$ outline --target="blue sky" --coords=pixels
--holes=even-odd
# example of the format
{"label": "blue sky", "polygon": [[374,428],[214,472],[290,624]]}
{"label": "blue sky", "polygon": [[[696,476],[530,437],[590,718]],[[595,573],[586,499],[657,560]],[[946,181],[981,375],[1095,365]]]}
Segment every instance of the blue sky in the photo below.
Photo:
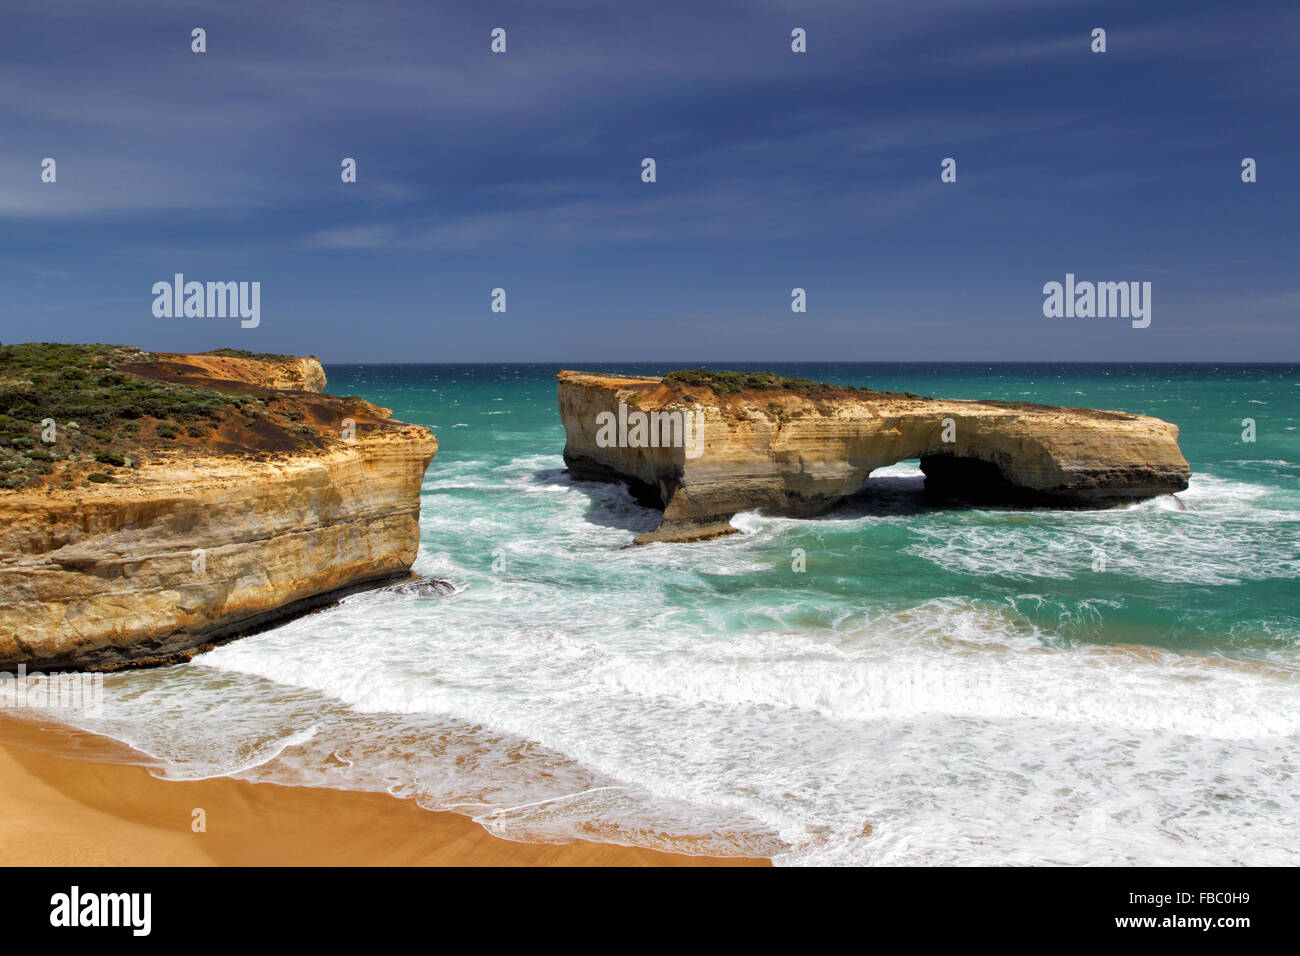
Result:
{"label": "blue sky", "polygon": [[[1300,361],[1300,4],[940,0],[896,2],[435,2],[4,0],[0,63],[0,340],[109,341],[168,351],[234,347],[352,361],[670,361],[883,360]],[[1042,286],[1070,271],[1083,281],[1152,281],[1152,325],[1138,330],[1122,319],[1045,319]],[[187,279],[261,282],[261,325],[243,330],[235,319],[154,318],[152,286],[180,271]],[[341,158],[357,158],[358,183],[340,182]],[[940,160],[957,159],[957,183],[940,183]],[[791,288],[807,289],[808,312],[790,312]],[[492,28],[507,29],[507,53],[489,52]],[[1244,156],[1257,159],[1259,182],[1240,182]],[[190,52],[191,28],[207,30],[207,53]],[[807,30],[807,54],[790,52],[792,28]],[[1107,29],[1107,53],[1089,51],[1094,26]],[[58,182],[40,182],[40,161],[56,158]],[[505,288],[508,312],[490,312],[490,291]],[[641,182],[641,159],[656,159],[658,182]]]}

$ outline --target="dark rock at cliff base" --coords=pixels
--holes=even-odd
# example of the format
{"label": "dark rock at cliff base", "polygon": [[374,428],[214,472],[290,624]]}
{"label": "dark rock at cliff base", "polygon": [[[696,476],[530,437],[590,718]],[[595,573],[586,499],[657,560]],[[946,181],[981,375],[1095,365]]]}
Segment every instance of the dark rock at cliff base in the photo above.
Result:
{"label": "dark rock at cliff base", "polygon": [[455,587],[451,582],[431,577],[426,577],[416,580],[403,582],[384,589],[388,592],[409,595],[431,597],[448,595],[455,592]]}

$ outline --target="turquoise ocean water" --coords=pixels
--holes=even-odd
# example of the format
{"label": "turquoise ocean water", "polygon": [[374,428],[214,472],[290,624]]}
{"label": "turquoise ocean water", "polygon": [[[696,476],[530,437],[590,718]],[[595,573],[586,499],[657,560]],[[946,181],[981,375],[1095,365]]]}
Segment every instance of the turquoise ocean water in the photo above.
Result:
{"label": "turquoise ocean water", "polygon": [[[452,580],[458,591],[444,598],[375,591],[168,669],[108,676],[105,714],[75,723],[133,744],[164,777],[220,776],[392,792],[433,808],[468,812],[501,836],[527,840],[595,839],[691,852],[768,854],[785,864],[1299,863],[1300,793],[1300,366],[762,365],[783,374],[947,397],[1020,400],[1148,413],[1176,423],[1194,476],[1188,492],[1112,511],[1070,512],[929,507],[914,460],[877,471],[859,497],[820,519],[796,520],[744,513],[734,521],[744,534],[701,544],[627,547],[659,519],[617,486],[573,484],[564,472],[554,366],[329,366],[330,393],[361,395],[435,431],[442,446],[424,481],[420,572]],[[576,368],[655,373],[682,366],[620,364]],[[1242,441],[1244,418],[1254,419],[1257,441]],[[795,549],[805,552],[806,571],[793,570]]]}

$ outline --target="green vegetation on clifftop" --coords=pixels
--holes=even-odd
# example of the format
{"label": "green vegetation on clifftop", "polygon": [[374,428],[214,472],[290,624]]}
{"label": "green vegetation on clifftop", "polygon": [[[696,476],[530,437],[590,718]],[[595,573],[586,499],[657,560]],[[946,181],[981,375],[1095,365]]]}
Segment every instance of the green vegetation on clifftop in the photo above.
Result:
{"label": "green vegetation on clifftop", "polygon": [[917,399],[922,397],[910,392],[880,392],[863,387],[834,385],[803,378],[781,376],[764,372],[714,371],[696,369],[672,371],[664,375],[662,380],[665,385],[707,387],[719,395],[737,395],[745,392],[781,390],[811,397],[824,397],[838,394],[855,395],[875,395]]}
{"label": "green vegetation on clifftop", "polygon": [[[234,393],[196,385],[162,381],[120,370],[124,366],[139,366],[158,361],[158,355],[126,346],[30,343],[0,347],[0,489],[20,489],[37,482],[51,483],[57,476],[67,488],[79,480],[112,481],[112,469],[137,467],[142,453],[174,449],[179,442],[216,439],[218,428],[229,432],[231,419],[250,423],[271,417],[266,405],[277,402],[276,394],[251,386]],[[305,430],[299,429],[295,440],[306,440]],[[84,474],[90,464],[94,465],[94,474]]]}

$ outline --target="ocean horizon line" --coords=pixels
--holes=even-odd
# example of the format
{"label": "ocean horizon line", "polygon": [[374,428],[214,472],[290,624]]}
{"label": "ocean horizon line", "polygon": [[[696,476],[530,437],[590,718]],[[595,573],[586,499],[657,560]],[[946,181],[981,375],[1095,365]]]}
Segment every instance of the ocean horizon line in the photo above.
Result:
{"label": "ocean horizon line", "polygon": [[693,363],[698,366],[744,365],[819,366],[835,365],[846,366],[923,366],[946,365],[973,366],[1018,366],[1141,367],[1146,368],[1200,366],[1208,368],[1233,367],[1253,368],[1260,367],[1300,367],[1300,361],[1207,361],[1203,360],[1169,361],[994,360],[750,360],[679,360],[647,359],[625,360],[618,359],[571,361],[560,360],[404,362],[384,361],[336,361],[315,356],[324,365],[345,366],[460,367],[530,366],[557,366],[570,367],[619,364],[633,366],[658,365],[683,365]]}

